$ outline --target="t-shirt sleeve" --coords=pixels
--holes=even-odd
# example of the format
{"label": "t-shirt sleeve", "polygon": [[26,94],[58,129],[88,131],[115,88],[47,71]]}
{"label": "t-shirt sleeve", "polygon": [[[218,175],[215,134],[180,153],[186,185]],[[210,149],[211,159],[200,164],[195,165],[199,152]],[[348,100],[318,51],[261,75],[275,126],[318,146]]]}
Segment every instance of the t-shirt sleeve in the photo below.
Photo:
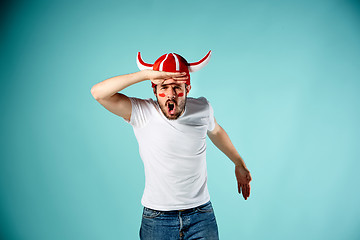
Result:
{"label": "t-shirt sleeve", "polygon": [[129,123],[134,127],[142,127],[146,125],[151,115],[151,105],[152,103],[150,99],[145,100],[137,98],[129,97],[130,100],[132,105],[132,110],[131,114],[130,121],[126,121]]}
{"label": "t-shirt sleeve", "polygon": [[208,131],[210,131],[214,130],[215,126],[215,122],[214,113],[213,109],[210,103],[209,102],[210,101],[206,101],[208,102],[209,109],[209,118],[208,127]]}

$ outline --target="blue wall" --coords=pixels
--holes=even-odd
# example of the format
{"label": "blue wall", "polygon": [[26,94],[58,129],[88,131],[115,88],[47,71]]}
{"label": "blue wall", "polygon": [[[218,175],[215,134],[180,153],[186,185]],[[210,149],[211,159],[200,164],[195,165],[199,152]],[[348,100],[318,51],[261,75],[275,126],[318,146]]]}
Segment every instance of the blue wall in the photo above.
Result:
{"label": "blue wall", "polygon": [[[0,237],[7,240],[120,239],[137,239],[142,210],[140,201],[144,185],[143,167],[138,152],[138,146],[130,125],[120,118],[107,111],[92,98],[90,90],[93,85],[109,77],[138,71],[135,60],[137,51],[141,51],[145,61],[152,62],[165,52],[178,52],[190,61],[199,61],[209,50],[213,51],[212,59],[204,69],[193,74],[191,97],[206,96],[214,108],[216,119],[229,135],[250,169],[253,177],[251,197],[245,202],[237,192],[233,164],[209,140],[208,145],[208,185],[218,222],[221,239],[360,239],[359,180],[360,104],[360,4],[356,1],[287,1],[283,0],[265,1],[240,0],[236,1],[60,1],[16,1],[3,5],[0,44],[1,67],[0,72],[1,88]],[[125,89],[126,95],[147,98],[153,95],[148,81]]]}

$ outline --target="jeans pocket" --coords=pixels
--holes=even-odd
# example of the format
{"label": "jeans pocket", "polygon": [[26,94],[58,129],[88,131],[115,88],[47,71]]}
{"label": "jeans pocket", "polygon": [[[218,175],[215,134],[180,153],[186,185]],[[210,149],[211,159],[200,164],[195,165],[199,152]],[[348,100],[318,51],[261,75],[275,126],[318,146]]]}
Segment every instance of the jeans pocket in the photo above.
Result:
{"label": "jeans pocket", "polygon": [[143,212],[143,217],[146,218],[152,219],[157,217],[161,215],[162,212],[160,211],[155,210],[144,207]]}
{"label": "jeans pocket", "polygon": [[213,210],[211,202],[209,202],[196,208],[198,210],[196,211],[208,213],[213,212]]}

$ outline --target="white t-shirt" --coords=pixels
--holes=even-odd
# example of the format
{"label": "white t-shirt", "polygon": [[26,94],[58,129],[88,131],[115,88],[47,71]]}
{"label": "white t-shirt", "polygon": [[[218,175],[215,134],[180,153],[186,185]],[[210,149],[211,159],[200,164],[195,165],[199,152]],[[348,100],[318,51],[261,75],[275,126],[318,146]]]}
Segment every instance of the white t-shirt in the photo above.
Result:
{"label": "white t-shirt", "polygon": [[207,203],[210,199],[207,187],[206,148],[206,141],[207,131],[213,130],[215,126],[213,111],[212,107],[204,97],[196,98],[189,98],[188,96],[184,112],[177,120],[170,120],[165,117],[156,101],[149,99],[130,98],[132,105],[132,114],[129,122],[132,126],[139,145],[139,153],[144,164],[145,176],[145,188],[141,202],[143,206],[153,209],[162,211],[177,210],[191,208]]}

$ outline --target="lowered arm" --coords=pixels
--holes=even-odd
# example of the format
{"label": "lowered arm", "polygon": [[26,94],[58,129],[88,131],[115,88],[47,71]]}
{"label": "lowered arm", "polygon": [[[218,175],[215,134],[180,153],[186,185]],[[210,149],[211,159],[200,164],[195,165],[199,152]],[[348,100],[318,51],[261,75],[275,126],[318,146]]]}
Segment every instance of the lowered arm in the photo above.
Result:
{"label": "lowered arm", "polygon": [[227,133],[215,120],[215,127],[212,131],[208,131],[208,135],[211,140],[217,148],[223,152],[235,165],[235,173],[238,185],[238,192],[243,194],[245,201],[250,195],[250,182],[252,179],[250,172],[247,168],[244,161],[241,157],[232,143]]}

